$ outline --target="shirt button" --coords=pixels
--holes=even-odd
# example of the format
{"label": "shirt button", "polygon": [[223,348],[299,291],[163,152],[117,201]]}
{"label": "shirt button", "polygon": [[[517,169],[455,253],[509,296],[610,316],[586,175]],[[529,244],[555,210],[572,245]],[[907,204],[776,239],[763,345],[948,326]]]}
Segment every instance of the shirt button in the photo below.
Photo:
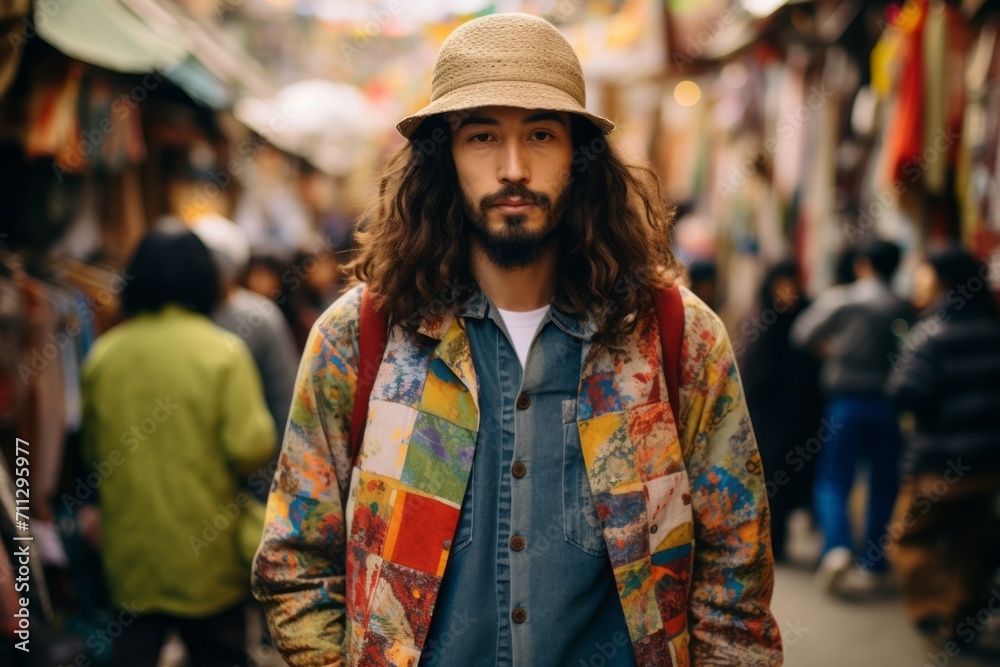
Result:
{"label": "shirt button", "polygon": [[529,396],[525,394],[521,394],[517,399],[516,404],[517,408],[521,410],[527,409],[531,405],[531,400]]}
{"label": "shirt button", "polygon": [[522,608],[515,608],[511,614],[511,618],[514,622],[519,624],[525,622],[526,618],[526,611]]}
{"label": "shirt button", "polygon": [[524,477],[526,473],[526,465],[522,462],[518,461],[513,464],[511,470],[512,476],[519,479]]}
{"label": "shirt button", "polygon": [[657,524],[653,524],[649,529],[650,533],[656,533],[658,529],[658,525]]}
{"label": "shirt button", "polygon": [[519,535],[516,535],[510,538],[509,544],[510,548],[514,551],[518,552],[522,551],[525,547],[525,541],[523,537]]}

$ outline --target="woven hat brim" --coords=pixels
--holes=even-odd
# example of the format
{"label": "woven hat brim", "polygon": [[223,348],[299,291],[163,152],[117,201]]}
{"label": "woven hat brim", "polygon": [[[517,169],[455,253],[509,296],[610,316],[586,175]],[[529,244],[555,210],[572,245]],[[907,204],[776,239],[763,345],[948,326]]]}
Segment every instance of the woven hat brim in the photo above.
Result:
{"label": "woven hat brim", "polygon": [[573,96],[557,88],[541,83],[518,81],[502,81],[498,82],[484,82],[461,87],[443,95],[416,113],[401,120],[395,128],[407,139],[427,117],[442,113],[462,111],[489,106],[497,106],[569,112],[580,115],[594,124],[605,134],[613,130],[616,126],[609,120],[586,111]]}

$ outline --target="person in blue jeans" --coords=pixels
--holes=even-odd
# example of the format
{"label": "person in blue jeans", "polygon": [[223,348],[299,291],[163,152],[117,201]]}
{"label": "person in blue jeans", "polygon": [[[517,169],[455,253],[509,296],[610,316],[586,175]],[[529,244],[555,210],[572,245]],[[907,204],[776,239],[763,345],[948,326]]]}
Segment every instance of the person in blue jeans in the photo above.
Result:
{"label": "person in blue jeans", "polygon": [[[817,577],[828,592],[847,597],[868,595],[879,588],[889,567],[884,552],[889,543],[888,525],[898,488],[898,460],[902,441],[896,414],[882,391],[898,346],[898,337],[911,317],[910,306],[891,292],[889,284],[900,260],[899,247],[887,241],[875,241],[860,250],[854,264],[856,279],[848,284],[831,287],[798,317],[791,330],[792,342],[810,348],[824,358],[821,380],[827,397],[826,422],[813,439],[803,445],[803,454],[819,455],[813,496],[819,524],[824,534],[824,546]],[[855,552],[847,508],[858,462],[869,462],[868,503],[864,544]],[[819,452],[812,451],[819,442]]]}

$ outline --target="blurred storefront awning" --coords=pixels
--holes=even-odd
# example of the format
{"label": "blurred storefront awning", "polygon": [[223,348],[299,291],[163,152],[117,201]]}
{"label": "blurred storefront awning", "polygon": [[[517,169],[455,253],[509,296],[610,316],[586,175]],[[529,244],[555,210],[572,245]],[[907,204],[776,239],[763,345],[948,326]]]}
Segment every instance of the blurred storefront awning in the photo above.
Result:
{"label": "blurred storefront awning", "polygon": [[258,62],[251,56],[225,32],[217,26],[204,23],[191,16],[180,4],[163,0],[118,0],[150,25],[162,25],[175,34],[184,35],[190,56],[232,93],[234,100],[247,95],[261,96],[274,94],[276,89]]}
{"label": "blurred storefront awning", "polygon": [[271,95],[275,89],[261,69],[239,46],[228,40],[220,30],[205,25],[186,14],[182,7],[155,0],[73,0],[53,8],[43,3],[35,4],[35,17],[38,33],[44,40],[70,57],[114,71],[129,73],[160,72],[200,103],[213,108],[229,108],[243,95]]}
{"label": "blurred storefront awning", "polygon": [[45,3],[35,3],[35,23],[38,33],[44,40],[70,57],[114,71],[133,73],[167,71],[182,61],[190,51],[190,45],[184,34],[168,34],[149,25],[116,0],[75,0],[52,8]]}

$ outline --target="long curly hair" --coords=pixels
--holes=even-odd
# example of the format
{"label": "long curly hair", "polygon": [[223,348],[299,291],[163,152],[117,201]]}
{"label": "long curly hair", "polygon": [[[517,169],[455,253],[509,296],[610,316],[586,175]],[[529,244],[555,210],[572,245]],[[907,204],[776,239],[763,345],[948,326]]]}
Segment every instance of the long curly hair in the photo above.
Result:
{"label": "long curly hair", "polygon": [[[572,114],[573,158],[566,206],[558,228],[558,275],[554,304],[564,312],[578,314],[591,310],[597,323],[597,340],[607,342],[634,329],[638,315],[651,309],[656,291],[670,286],[683,271],[668,245],[674,209],[665,203],[656,174],[646,167],[626,164],[596,126]],[[471,235],[451,149],[447,120],[442,116],[430,117],[387,161],[381,174],[376,199],[361,221],[357,238],[360,250],[347,269],[353,283],[365,282],[391,321],[414,331],[425,316],[438,314],[466,301],[477,289],[470,268]]]}

